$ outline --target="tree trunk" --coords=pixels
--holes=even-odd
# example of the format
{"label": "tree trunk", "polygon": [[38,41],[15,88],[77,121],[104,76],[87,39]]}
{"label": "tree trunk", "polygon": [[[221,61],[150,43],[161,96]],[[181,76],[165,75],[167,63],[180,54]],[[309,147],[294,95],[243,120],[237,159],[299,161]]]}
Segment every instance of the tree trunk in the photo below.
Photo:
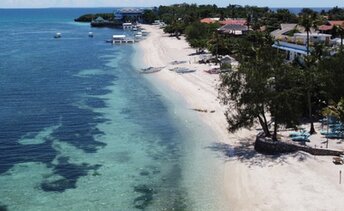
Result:
{"label": "tree trunk", "polygon": [[265,112],[263,108],[263,114],[262,114],[265,126],[267,129],[268,134],[269,138],[271,135],[269,129],[269,128],[266,117],[265,116]]}
{"label": "tree trunk", "polygon": [[311,96],[310,90],[307,90],[307,99],[309,116],[310,124],[310,129],[309,133],[312,134],[316,133],[314,126],[313,119],[312,111]]}
{"label": "tree trunk", "polygon": [[[312,134],[316,133],[314,128],[312,112],[311,94],[310,89],[309,88],[307,91],[307,100],[309,116],[310,124],[310,132],[308,133]],[[309,41],[310,43],[309,36],[309,30],[307,30],[307,56],[309,56]],[[308,68],[310,67],[307,64]]]}
{"label": "tree trunk", "polygon": [[274,126],[274,130],[272,138],[274,141],[278,141],[277,136],[277,132],[278,126],[277,121],[275,116]]}
{"label": "tree trunk", "polygon": [[307,30],[306,44],[307,56],[309,56],[309,41],[310,43],[309,38],[309,30]]}
{"label": "tree trunk", "polygon": [[271,137],[271,135],[268,127],[266,121],[264,121],[262,117],[259,115],[258,114],[258,118],[261,126],[263,130],[266,137]]}

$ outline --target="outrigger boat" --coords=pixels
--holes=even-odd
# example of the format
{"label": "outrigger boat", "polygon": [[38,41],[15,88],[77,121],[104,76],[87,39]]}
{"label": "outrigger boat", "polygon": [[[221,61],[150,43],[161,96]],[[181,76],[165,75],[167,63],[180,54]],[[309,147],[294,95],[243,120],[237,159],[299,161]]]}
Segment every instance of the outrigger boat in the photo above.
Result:
{"label": "outrigger boat", "polygon": [[142,74],[146,74],[158,72],[162,70],[162,69],[166,67],[149,67],[147,68],[142,68],[141,71]]}

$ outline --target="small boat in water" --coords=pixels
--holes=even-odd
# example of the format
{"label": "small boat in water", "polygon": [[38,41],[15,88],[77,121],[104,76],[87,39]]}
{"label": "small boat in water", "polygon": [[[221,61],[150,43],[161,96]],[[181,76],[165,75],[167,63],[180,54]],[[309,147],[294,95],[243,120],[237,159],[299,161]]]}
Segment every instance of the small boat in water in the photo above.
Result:
{"label": "small boat in water", "polygon": [[89,32],[88,35],[91,39],[92,38],[94,37],[93,32]]}
{"label": "small boat in water", "polygon": [[55,34],[54,38],[61,38],[62,34],[61,36],[61,32],[60,34],[59,32]]}

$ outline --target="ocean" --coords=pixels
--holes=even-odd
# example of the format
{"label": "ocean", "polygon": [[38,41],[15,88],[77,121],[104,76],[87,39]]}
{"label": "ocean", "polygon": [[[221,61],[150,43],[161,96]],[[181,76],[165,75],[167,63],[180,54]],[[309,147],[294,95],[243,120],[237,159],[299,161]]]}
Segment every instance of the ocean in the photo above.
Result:
{"label": "ocean", "polygon": [[[273,8],[269,8],[273,11],[277,11],[279,9],[286,9],[290,11],[288,12],[290,12],[297,15],[298,14],[302,11],[303,8],[297,7],[289,7],[283,8],[271,7]],[[328,11],[333,8],[331,7],[313,7],[309,8],[312,9],[312,10],[319,13],[324,10],[324,11]]]}
{"label": "ocean", "polygon": [[[222,174],[214,175],[218,168],[211,162],[223,162],[208,146],[215,141],[213,136],[200,122],[196,115],[183,107],[176,106],[177,98],[158,91],[137,70],[133,62],[135,47],[131,45],[112,45],[104,41],[116,34],[123,34],[123,30],[102,28],[90,28],[89,24],[75,23],[73,19],[85,13],[108,12],[113,10],[101,8],[91,9],[0,9],[0,206],[0,210],[175,210],[228,210],[222,204],[216,188],[221,185]],[[62,33],[62,39],[53,39],[56,32]],[[93,39],[88,37],[90,30],[94,35]]]}

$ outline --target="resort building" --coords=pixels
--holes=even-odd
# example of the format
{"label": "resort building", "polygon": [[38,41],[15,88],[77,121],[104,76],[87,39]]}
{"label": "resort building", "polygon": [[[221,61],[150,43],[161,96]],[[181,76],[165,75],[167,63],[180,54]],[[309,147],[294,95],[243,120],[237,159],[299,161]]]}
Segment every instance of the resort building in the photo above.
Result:
{"label": "resort building", "polygon": [[285,59],[288,61],[293,61],[298,58],[302,58],[303,56],[307,55],[307,50],[306,45],[299,45],[291,43],[280,41],[276,41],[273,47],[280,49],[281,51],[285,53]]}
{"label": "resort building", "polygon": [[[280,49],[283,53],[284,51],[287,59],[285,60],[292,61],[298,58],[302,59],[303,55],[307,55],[307,34],[304,29],[304,28],[295,24],[281,24],[281,28],[271,32],[271,36],[275,38],[276,41],[273,47]],[[326,45],[330,45],[334,43],[331,40],[331,35],[317,32],[315,29],[311,29],[309,36],[310,42],[310,46],[312,46],[316,43],[323,43]],[[313,49],[310,47],[310,51]]]}
{"label": "resort building", "polygon": [[220,21],[220,18],[205,18],[200,20],[201,23],[211,24],[212,23],[219,23],[222,27],[221,26],[218,30],[218,32],[222,34],[233,35],[241,35],[245,34],[248,30],[247,22],[246,19],[236,19],[228,18]]}
{"label": "resort building", "polygon": [[244,25],[234,24],[228,24],[219,28],[218,31],[219,33],[229,35],[242,35],[248,32],[248,26]]}
{"label": "resort building", "polygon": [[[301,57],[305,55],[307,55],[307,34],[305,33],[295,33],[293,37],[291,39],[283,41],[284,40],[277,40],[273,46],[274,47],[279,49],[286,53],[286,60],[291,61],[295,60],[296,58]],[[325,45],[329,45],[331,42],[331,35],[327,34],[316,33],[312,34],[309,34],[310,38],[310,42],[311,46],[315,43],[325,43]],[[312,50],[311,47],[310,50]]]}
{"label": "resort building", "polygon": [[131,22],[142,22],[142,16],[144,12],[143,9],[135,8],[123,8],[115,11],[114,14],[115,20],[121,21],[124,22],[130,21]]}

